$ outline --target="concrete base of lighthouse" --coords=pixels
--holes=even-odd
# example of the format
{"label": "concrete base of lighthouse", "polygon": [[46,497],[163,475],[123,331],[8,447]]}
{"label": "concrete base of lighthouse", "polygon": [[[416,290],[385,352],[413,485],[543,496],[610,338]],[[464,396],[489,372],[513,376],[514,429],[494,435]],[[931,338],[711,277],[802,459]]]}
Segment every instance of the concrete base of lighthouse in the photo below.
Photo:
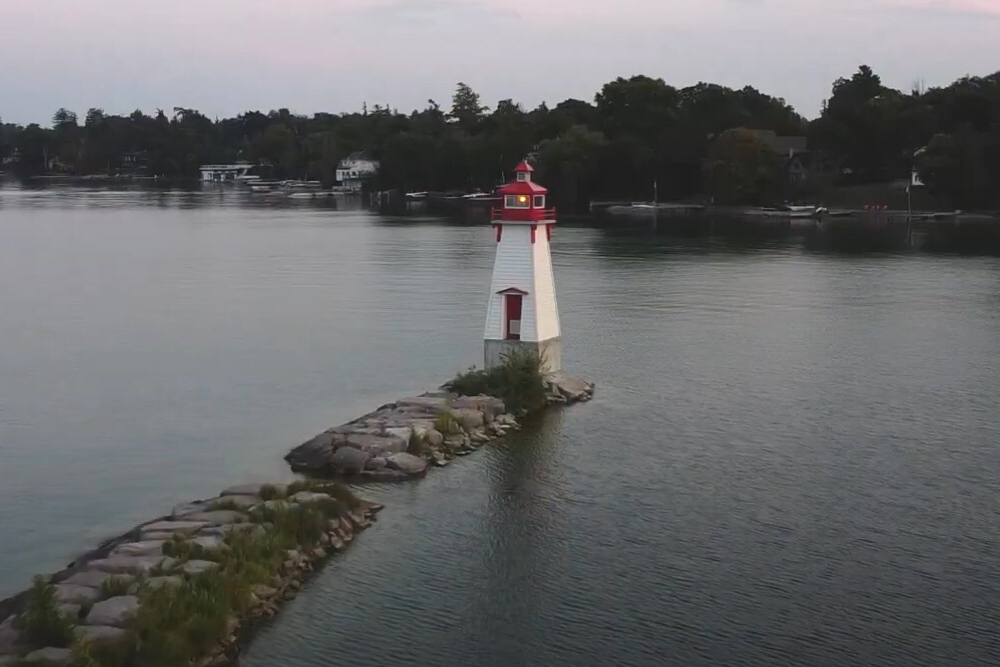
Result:
{"label": "concrete base of lighthouse", "polygon": [[485,368],[490,368],[501,365],[503,361],[503,356],[513,351],[526,350],[538,351],[543,361],[543,371],[551,375],[557,375],[562,373],[561,341],[559,337],[540,342],[536,342],[512,340],[485,340]]}

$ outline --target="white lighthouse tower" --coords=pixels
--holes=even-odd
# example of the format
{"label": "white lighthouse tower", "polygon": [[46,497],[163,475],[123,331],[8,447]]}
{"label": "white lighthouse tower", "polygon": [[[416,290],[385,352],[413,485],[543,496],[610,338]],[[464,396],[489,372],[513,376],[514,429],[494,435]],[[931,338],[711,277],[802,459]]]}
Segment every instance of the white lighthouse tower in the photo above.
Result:
{"label": "white lighthouse tower", "polygon": [[532,181],[532,166],[522,161],[515,169],[515,180],[501,189],[502,206],[491,213],[497,248],[487,312],[485,335],[485,364],[487,368],[499,365],[505,352],[526,348],[539,351],[544,361],[545,370],[552,374],[561,373],[561,333],[550,252],[550,243],[556,215],[555,209],[546,208],[547,189]]}

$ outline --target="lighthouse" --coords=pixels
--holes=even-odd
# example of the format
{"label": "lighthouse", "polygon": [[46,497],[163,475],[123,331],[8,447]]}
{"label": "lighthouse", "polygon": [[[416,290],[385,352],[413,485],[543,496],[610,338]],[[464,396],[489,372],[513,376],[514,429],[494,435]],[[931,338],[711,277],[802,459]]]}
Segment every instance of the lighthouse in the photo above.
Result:
{"label": "lighthouse", "polygon": [[556,221],[556,211],[546,205],[547,189],[532,180],[533,168],[523,160],[514,170],[515,180],[499,190],[501,206],[493,210],[491,215],[496,241],[496,253],[487,310],[485,334],[485,367],[490,368],[500,364],[505,353],[520,349],[538,350],[543,360],[545,370],[552,375],[561,373],[561,333],[550,250],[552,231]]}

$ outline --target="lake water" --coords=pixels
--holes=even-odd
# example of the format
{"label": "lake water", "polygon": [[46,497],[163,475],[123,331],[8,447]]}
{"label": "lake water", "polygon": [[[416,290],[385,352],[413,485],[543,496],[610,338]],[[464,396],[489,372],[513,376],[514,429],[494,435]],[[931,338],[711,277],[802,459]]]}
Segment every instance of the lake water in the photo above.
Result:
{"label": "lake water", "polygon": [[[568,370],[599,385],[594,402],[545,415],[503,445],[478,452],[417,483],[365,490],[388,506],[377,524],[323,571],[246,652],[245,667],[440,665],[890,665],[991,664],[1000,652],[1000,419],[1000,259],[985,257],[936,257],[911,253],[847,256],[807,252],[795,237],[734,245],[719,240],[679,241],[645,227],[628,232],[562,224],[552,238]],[[394,219],[324,206],[263,206],[233,192],[168,193],[4,189],[0,202],[0,595],[21,589],[32,573],[51,571],[100,539],[231,483],[288,476],[281,455],[316,432],[404,395],[430,388],[480,359],[483,307],[494,250],[490,228],[426,219]]]}

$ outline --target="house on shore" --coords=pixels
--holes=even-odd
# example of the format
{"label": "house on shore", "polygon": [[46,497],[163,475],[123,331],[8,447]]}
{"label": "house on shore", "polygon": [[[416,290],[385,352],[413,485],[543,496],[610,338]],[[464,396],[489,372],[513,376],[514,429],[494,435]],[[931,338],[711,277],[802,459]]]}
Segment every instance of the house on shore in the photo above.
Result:
{"label": "house on shore", "polygon": [[771,130],[750,130],[758,140],[767,146],[782,159],[785,182],[786,186],[804,186],[810,179],[810,174],[815,165],[814,155],[808,150],[807,137],[803,136],[782,136]]}
{"label": "house on shore", "polygon": [[336,180],[340,186],[354,192],[361,191],[365,183],[376,175],[381,164],[362,151],[352,153],[352,154],[338,163],[336,174]]}

